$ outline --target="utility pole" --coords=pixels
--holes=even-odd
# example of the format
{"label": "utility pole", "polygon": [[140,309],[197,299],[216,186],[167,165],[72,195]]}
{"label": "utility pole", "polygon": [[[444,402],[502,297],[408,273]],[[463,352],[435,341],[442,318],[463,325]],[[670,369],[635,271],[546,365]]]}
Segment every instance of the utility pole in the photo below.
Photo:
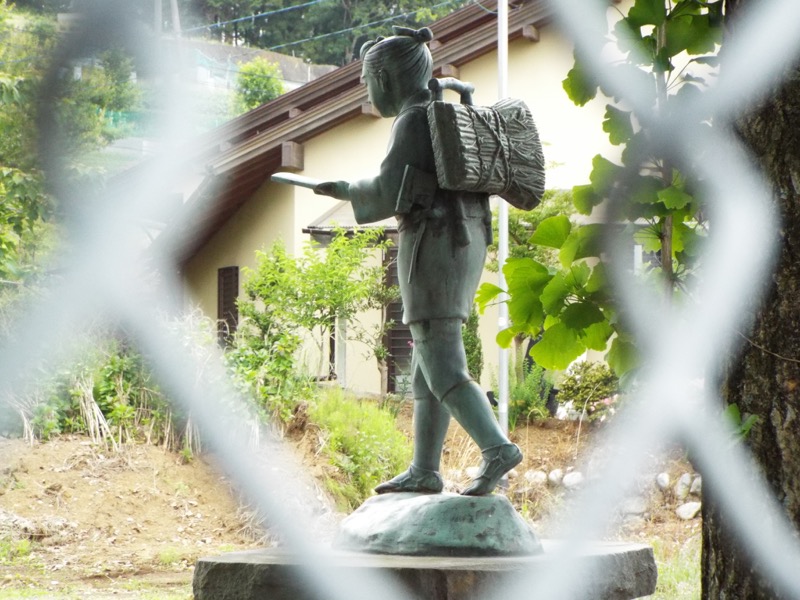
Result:
{"label": "utility pole", "polygon": [[[499,0],[497,4],[497,26],[498,38],[497,42],[498,62],[498,100],[505,99],[508,95],[508,0]],[[507,348],[499,348],[498,372],[498,421],[504,433],[508,434],[509,392],[509,352]],[[503,268],[508,256],[508,207],[506,202],[500,198],[498,209],[498,286],[502,289],[506,289],[506,285]],[[503,330],[510,325],[509,321],[508,304],[504,301],[499,303],[498,329]]]}

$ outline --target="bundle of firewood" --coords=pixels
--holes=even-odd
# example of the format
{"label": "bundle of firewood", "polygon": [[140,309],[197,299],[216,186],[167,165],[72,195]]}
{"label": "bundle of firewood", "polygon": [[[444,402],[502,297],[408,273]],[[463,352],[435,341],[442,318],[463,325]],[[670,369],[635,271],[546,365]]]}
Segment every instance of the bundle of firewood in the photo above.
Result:
{"label": "bundle of firewood", "polygon": [[517,208],[528,210],[538,205],[544,192],[545,177],[543,153],[537,130],[530,112],[525,103],[516,99],[505,99],[490,107],[484,107],[438,101],[430,103],[428,110],[439,185],[445,189],[497,194]]}

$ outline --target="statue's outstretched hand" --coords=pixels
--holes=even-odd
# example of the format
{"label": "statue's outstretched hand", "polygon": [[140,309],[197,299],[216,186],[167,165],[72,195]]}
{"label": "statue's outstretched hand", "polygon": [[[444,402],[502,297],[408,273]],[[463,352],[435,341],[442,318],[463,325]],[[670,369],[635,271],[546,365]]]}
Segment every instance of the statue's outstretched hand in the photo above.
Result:
{"label": "statue's outstretched hand", "polygon": [[329,181],[318,184],[313,190],[315,194],[329,196],[342,200],[349,200],[349,190],[350,184],[346,181]]}

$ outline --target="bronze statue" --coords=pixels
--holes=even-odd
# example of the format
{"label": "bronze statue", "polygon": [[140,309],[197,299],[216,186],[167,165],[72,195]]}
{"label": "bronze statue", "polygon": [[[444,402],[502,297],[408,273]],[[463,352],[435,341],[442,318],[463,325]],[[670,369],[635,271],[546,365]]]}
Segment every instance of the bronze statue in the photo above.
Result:
{"label": "bronze statue", "polygon": [[369,42],[362,48],[363,74],[371,102],[383,117],[395,117],[387,154],[377,176],[352,182],[340,181],[323,182],[314,188],[315,193],[351,201],[357,223],[370,223],[395,215],[399,223],[398,267],[405,322],[410,326],[414,345],[412,359],[412,388],[414,399],[414,455],[409,470],[376,487],[376,492],[441,492],[444,484],[438,468],[451,414],[481,449],[483,460],[479,476],[461,493],[471,496],[492,493],[502,476],[523,460],[520,449],[508,440],[498,424],[484,392],[468,374],[461,327],[469,315],[484,264],[491,233],[491,217],[487,193],[446,190],[438,185],[432,140],[427,110],[433,99],[428,83],[432,75],[432,58],[426,43],[433,39],[430,29],[395,28],[395,35]]}

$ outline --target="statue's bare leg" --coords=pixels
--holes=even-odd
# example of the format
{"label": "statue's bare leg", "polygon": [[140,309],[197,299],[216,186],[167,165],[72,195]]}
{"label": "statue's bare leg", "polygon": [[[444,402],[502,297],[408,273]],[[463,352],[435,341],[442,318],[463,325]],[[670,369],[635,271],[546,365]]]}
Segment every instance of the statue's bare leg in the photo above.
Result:
{"label": "statue's bare leg", "polygon": [[484,495],[493,491],[503,476],[522,461],[522,453],[516,445],[510,442],[501,429],[491,409],[489,402],[481,388],[473,381],[466,381],[452,389],[442,398],[442,402],[454,417],[476,443],[481,450],[483,460],[479,474],[461,494],[466,495]]}
{"label": "statue's bare leg", "polygon": [[378,494],[398,492],[440,493],[443,488],[443,481],[439,472],[442,451],[450,420],[450,413],[431,392],[415,358],[413,362],[412,389],[415,397],[413,418],[414,434],[414,451],[412,463],[408,470],[392,479],[377,486],[375,490]]}
{"label": "statue's bare leg", "polygon": [[461,493],[467,495],[484,495],[493,491],[501,477],[522,461],[522,454],[518,447],[509,441],[496,420],[486,396],[478,384],[471,379],[467,370],[461,330],[461,322],[457,319],[443,319],[411,324],[418,364],[429,387],[443,405],[476,443],[482,452],[483,460],[479,476]]}

